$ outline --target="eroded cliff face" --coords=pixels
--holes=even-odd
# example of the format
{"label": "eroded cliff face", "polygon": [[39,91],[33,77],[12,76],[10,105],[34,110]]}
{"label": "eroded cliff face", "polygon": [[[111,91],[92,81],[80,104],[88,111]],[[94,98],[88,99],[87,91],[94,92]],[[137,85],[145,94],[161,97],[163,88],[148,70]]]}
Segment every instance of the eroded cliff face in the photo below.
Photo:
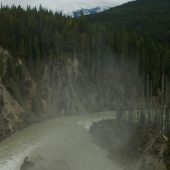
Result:
{"label": "eroded cliff face", "polygon": [[44,85],[37,85],[33,79],[20,58],[16,59],[12,58],[12,56],[7,51],[0,47],[0,140],[4,139],[4,138],[18,130],[36,121],[41,118],[43,114],[47,115],[48,111],[48,100],[46,96],[48,92],[45,93],[45,88],[43,91]]}
{"label": "eroded cliff face", "polygon": [[23,107],[18,103],[15,99],[0,82],[0,140],[5,137],[14,132],[22,126],[22,120],[21,118],[24,111]]}
{"label": "eroded cliff face", "polygon": [[81,60],[81,57],[65,54],[65,56],[49,56],[42,60],[38,63],[34,62],[32,67],[27,66],[27,62],[22,60],[20,57],[13,57],[4,49],[0,48],[0,63],[2,66],[0,70],[1,83],[9,94],[14,98],[23,109],[23,114],[21,119],[24,125],[39,121],[43,119],[60,115],[83,114],[89,112],[97,112],[102,111],[126,109],[131,107],[143,100],[141,92],[138,87],[142,84],[138,79],[132,80],[128,72],[129,67],[124,63],[114,63],[117,61],[111,61],[111,56],[104,61],[104,63],[100,63],[93,61],[89,67]]}
{"label": "eroded cliff face", "polygon": [[[24,112],[24,108],[20,102],[21,100],[19,92],[18,94],[19,85],[14,81],[13,76],[8,73],[11,72],[8,70],[12,69],[11,71],[15,70],[21,63],[19,61],[17,65],[16,63],[12,63],[12,58],[8,52],[9,51],[3,50],[5,49],[0,48],[0,140],[1,140],[14,132],[19,129],[23,126],[23,123],[22,116]],[[12,68],[11,65],[13,64],[14,64]]]}
{"label": "eroded cliff face", "polygon": [[[106,59],[105,63],[95,63],[90,67],[86,67],[84,63],[78,57],[74,56],[69,57],[67,56],[65,57],[50,59],[49,60],[44,67],[43,72],[44,77],[43,79],[47,86],[50,90],[50,110],[52,114],[69,114],[93,112],[113,110],[118,110],[122,109],[126,110],[135,108],[139,103],[143,101],[142,84],[140,79],[133,79],[129,75],[128,71],[129,67],[124,63],[119,63],[117,64]],[[89,69],[89,68],[93,67],[93,69]]]}

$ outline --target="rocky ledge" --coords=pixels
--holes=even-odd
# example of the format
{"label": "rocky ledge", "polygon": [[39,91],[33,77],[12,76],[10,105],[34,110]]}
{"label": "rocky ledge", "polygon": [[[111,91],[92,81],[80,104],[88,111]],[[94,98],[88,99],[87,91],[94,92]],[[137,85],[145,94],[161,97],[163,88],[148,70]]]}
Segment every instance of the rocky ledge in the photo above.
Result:
{"label": "rocky ledge", "polygon": [[108,156],[112,159],[118,163],[122,165],[128,170],[165,170],[169,169],[170,153],[170,145],[167,138],[159,131],[151,129],[152,128],[147,129],[141,128],[132,123],[129,123],[125,121],[111,120],[104,120],[93,124],[90,129],[90,133],[91,133],[95,142],[108,151]]}

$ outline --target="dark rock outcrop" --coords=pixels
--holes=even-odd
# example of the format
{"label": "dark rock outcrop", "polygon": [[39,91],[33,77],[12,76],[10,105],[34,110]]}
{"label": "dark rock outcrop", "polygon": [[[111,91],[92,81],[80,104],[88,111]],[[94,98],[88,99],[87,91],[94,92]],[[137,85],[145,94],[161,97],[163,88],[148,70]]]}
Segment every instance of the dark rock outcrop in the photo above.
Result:
{"label": "dark rock outcrop", "polygon": [[95,142],[108,151],[111,158],[115,160],[119,163],[125,166],[125,169],[130,170],[166,170],[166,164],[164,160],[164,153],[166,152],[167,144],[166,139],[161,132],[156,130],[150,129],[144,129],[136,126],[135,124],[124,121],[112,120],[104,120],[99,122],[92,125],[89,132],[93,135]]}
{"label": "dark rock outcrop", "polygon": [[31,170],[31,169],[33,166],[34,165],[32,161],[29,160],[29,157],[25,157],[23,164],[21,166],[20,170]]}

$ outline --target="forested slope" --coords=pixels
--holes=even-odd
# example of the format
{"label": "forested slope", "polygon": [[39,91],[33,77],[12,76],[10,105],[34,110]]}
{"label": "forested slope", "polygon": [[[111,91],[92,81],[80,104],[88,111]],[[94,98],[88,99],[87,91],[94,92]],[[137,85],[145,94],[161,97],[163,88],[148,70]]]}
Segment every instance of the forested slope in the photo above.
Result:
{"label": "forested slope", "polygon": [[124,4],[120,6],[114,7],[101,13],[100,13],[93,15],[89,15],[88,18],[93,22],[100,24],[104,24],[110,27],[119,29],[120,28],[128,30],[133,30],[133,31],[141,34],[146,33],[151,34],[153,38],[154,38],[162,42],[170,42],[170,10],[169,12],[170,5],[170,1],[166,0],[137,0],[135,1],[131,1]]}

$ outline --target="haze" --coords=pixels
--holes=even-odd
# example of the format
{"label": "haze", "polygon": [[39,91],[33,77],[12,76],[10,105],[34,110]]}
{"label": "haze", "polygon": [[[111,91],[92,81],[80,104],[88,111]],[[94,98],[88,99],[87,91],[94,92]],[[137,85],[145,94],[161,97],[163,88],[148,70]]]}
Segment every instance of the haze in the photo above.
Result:
{"label": "haze", "polygon": [[57,0],[22,0],[12,0],[14,1],[8,0],[1,0],[0,2],[4,5],[8,5],[10,6],[14,4],[15,5],[20,5],[25,8],[28,5],[33,6],[37,6],[37,7],[41,4],[42,6],[55,11],[55,10],[62,11],[65,13],[78,9],[83,8],[90,8],[98,6],[105,6],[110,7],[125,3],[126,2],[129,0],[61,0],[63,1]]}

